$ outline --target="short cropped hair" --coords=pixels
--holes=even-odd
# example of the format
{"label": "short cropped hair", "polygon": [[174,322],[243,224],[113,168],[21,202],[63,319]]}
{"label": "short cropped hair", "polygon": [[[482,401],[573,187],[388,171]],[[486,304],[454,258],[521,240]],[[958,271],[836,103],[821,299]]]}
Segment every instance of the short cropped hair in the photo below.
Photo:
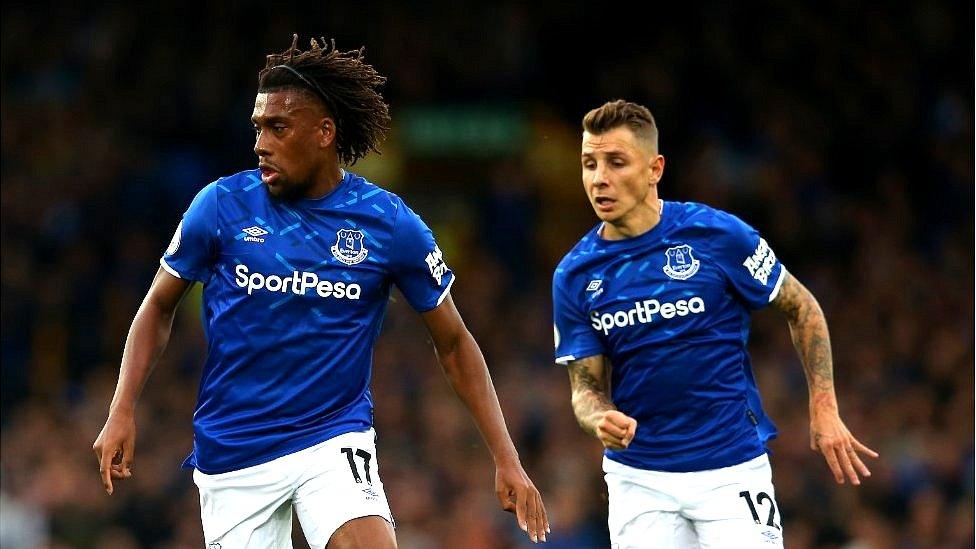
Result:
{"label": "short cropped hair", "polygon": [[266,65],[258,74],[259,92],[269,92],[284,89],[300,89],[319,99],[334,119],[336,126],[336,151],[341,164],[351,165],[372,151],[378,152],[378,145],[385,137],[390,127],[389,109],[378,89],[387,80],[364,60],[364,48],[343,52],[336,49],[334,40],[327,42],[323,37],[320,42],[312,38],[310,50],[304,51],[297,48],[298,34],[295,34],[290,48],[280,53],[268,55]]}
{"label": "short cropped hair", "polygon": [[597,135],[607,132],[621,126],[627,126],[635,135],[651,144],[654,151],[658,151],[658,131],[654,117],[647,108],[638,104],[619,99],[608,102],[601,106],[588,112],[584,117],[582,122],[583,130],[592,134]]}

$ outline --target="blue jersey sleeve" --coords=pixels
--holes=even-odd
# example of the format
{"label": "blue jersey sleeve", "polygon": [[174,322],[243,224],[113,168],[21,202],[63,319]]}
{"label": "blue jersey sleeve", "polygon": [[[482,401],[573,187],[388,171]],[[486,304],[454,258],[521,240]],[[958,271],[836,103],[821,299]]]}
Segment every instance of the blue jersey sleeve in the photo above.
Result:
{"label": "blue jersey sleeve", "polygon": [[206,282],[211,276],[216,239],[216,183],[211,183],[202,189],[196,196],[184,214],[167,249],[160,260],[161,265],[168,273],[183,279]]}
{"label": "blue jersey sleeve", "polygon": [[454,281],[454,274],[447,265],[430,229],[417,214],[401,202],[398,210],[394,233],[391,267],[394,282],[414,309],[419,312],[426,312],[439,306],[447,296]]}
{"label": "blue jersey sleeve", "polygon": [[566,286],[566,280],[558,270],[554,275],[552,288],[553,298],[555,362],[564,365],[573,360],[606,353],[604,347],[592,325],[581,308],[578,300],[573,298],[573,294]]}
{"label": "blue jersey sleeve", "polygon": [[750,309],[758,309],[767,305],[777,297],[786,273],[785,267],[781,263],[772,249],[756,230],[735,216],[723,212],[719,214],[718,223],[721,232],[713,241],[713,248],[718,264],[736,293]]}

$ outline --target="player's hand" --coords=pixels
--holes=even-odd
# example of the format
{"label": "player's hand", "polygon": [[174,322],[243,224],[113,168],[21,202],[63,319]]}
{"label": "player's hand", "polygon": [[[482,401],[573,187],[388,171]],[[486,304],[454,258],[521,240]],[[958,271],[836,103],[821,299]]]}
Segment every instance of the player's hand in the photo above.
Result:
{"label": "player's hand", "polygon": [[637,427],[637,421],[617,410],[608,410],[602,414],[602,417],[598,418],[595,425],[595,429],[597,437],[606,448],[613,450],[622,450],[627,448],[635,436]]}
{"label": "player's hand", "polygon": [[131,477],[131,467],[134,457],[136,433],[136,427],[134,418],[131,414],[123,413],[110,414],[110,415],[94,443],[92,448],[99,463],[99,470],[104,489],[111,495],[114,490],[112,479],[125,479]]}
{"label": "player's hand", "polygon": [[510,512],[514,512],[520,528],[525,531],[533,542],[547,542],[546,536],[550,531],[549,523],[546,511],[539,492],[517,461],[511,464],[496,464],[496,494],[504,510]]}
{"label": "player's hand", "polygon": [[871,473],[858,454],[864,454],[873,458],[878,458],[879,454],[855,439],[836,412],[832,411],[813,413],[811,420],[811,449],[822,453],[837,483],[844,484],[846,475],[855,486],[860,484],[858,473],[865,477],[870,477]]}

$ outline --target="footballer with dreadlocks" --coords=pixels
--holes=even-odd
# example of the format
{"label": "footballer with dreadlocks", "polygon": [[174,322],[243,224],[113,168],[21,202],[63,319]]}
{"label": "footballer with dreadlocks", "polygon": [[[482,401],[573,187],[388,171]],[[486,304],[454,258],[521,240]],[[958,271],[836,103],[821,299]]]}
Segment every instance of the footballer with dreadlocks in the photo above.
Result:
{"label": "footballer with dreadlocks", "polygon": [[464,324],[449,295],[454,276],[427,225],[399,197],[344,169],[377,148],[389,127],[389,110],[377,88],[386,81],[363,58],[363,50],[337,51],[334,42],[312,40],[308,51],[298,49],[296,35],[289,50],[268,56],[259,84],[252,116],[258,167],[210,183],[197,194],[178,225],[149,291],[135,317],[125,344],[118,383],[105,425],[93,445],[105,490],[111,495],[114,481],[131,477],[136,441],[135,408],[139,394],[169,339],[174,312],[194,281],[203,283],[203,318],[209,349],[193,418],[194,449],[185,462],[199,488],[204,536],[209,547],[290,547],[293,509],[312,548],[383,548],[396,546],[391,513],[378,471],[370,385],[373,348],[394,283],[423,320],[448,380],[474,418],[495,462],[495,490],[503,508],[516,514],[519,525],[533,541],[545,541],[550,525],[539,493],[523,469],[507,428],[481,350]]}

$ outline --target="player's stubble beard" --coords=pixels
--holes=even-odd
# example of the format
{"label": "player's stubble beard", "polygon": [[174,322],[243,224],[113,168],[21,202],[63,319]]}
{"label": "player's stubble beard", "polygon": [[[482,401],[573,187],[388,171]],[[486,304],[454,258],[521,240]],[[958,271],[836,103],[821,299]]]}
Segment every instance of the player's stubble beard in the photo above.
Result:
{"label": "player's stubble beard", "polygon": [[267,191],[273,199],[279,200],[287,202],[292,202],[304,198],[308,191],[312,188],[313,184],[310,180],[298,183],[293,183],[288,180],[279,171],[279,177],[276,185],[265,185]]}

